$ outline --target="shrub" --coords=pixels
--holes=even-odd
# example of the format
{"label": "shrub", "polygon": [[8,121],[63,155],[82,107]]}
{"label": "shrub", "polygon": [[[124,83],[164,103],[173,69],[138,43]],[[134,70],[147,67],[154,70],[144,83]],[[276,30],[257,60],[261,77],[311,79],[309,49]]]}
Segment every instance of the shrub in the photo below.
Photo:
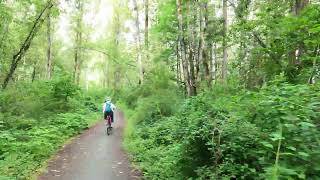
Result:
{"label": "shrub", "polygon": [[[320,169],[319,163],[320,159],[319,133],[320,105],[319,85],[312,86],[306,85],[294,85],[283,83],[276,83],[263,88],[258,92],[235,91],[232,87],[217,87],[213,91],[204,93],[186,100],[178,106],[176,111],[166,116],[138,115],[143,111],[155,109],[156,100],[155,95],[146,98],[138,103],[133,118],[139,118],[132,134],[126,142],[126,146],[133,155],[136,162],[138,162],[146,177],[152,179],[251,179],[319,179]],[[159,106],[166,105],[159,102]]]}
{"label": "shrub", "polygon": [[26,179],[39,168],[43,165],[43,162],[49,158],[67,139],[81,132],[98,119],[95,112],[98,110],[97,104],[91,96],[84,93],[75,85],[71,81],[70,77],[63,77],[49,81],[40,81],[29,84],[22,83],[5,91],[0,94],[0,108],[1,106],[0,120],[0,179]]}

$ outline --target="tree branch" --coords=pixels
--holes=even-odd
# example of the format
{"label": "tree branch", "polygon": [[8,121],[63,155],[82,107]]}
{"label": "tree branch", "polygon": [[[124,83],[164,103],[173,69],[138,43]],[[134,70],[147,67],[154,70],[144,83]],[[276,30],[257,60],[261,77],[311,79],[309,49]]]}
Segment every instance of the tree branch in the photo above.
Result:
{"label": "tree branch", "polygon": [[269,56],[279,65],[281,65],[280,61],[279,60],[272,52],[273,51],[270,51],[265,43],[264,43],[256,32],[253,32],[253,35],[255,39],[256,39],[258,43],[262,48],[266,49]]}
{"label": "tree branch", "polygon": [[[97,49],[90,47],[80,47],[80,49],[88,50],[91,51],[95,51],[105,55],[109,57],[108,58],[112,59],[115,63],[120,64],[122,64],[115,59],[116,58],[111,57],[109,53],[102,50]],[[136,67],[135,65],[128,63],[124,62],[124,64],[125,64],[132,67]]]}
{"label": "tree branch", "polygon": [[235,4],[235,3],[230,0],[227,0],[227,3],[228,1],[230,5],[235,9],[237,8]]}

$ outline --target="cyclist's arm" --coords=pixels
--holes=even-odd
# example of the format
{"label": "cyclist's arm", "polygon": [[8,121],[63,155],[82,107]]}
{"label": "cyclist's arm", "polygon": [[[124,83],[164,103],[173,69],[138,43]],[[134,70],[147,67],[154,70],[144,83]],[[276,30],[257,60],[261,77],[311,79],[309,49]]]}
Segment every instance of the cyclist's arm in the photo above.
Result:
{"label": "cyclist's arm", "polygon": [[103,114],[105,112],[106,104],[104,102],[103,107],[103,112],[102,110]]}

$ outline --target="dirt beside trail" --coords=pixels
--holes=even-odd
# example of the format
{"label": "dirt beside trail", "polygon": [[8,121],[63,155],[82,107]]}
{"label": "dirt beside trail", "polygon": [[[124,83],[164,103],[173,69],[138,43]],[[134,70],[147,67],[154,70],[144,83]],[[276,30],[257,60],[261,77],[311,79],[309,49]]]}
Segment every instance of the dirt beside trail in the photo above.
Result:
{"label": "dirt beside trail", "polygon": [[121,148],[123,130],[125,123],[123,113],[119,112],[115,112],[115,122],[113,125],[113,134],[107,137],[105,122],[103,121],[99,122],[98,124],[84,132],[83,134],[77,137],[70,143],[64,146],[48,164],[48,168],[43,173],[39,175],[38,180],[135,180],[139,179],[139,173],[131,168],[127,157]]}

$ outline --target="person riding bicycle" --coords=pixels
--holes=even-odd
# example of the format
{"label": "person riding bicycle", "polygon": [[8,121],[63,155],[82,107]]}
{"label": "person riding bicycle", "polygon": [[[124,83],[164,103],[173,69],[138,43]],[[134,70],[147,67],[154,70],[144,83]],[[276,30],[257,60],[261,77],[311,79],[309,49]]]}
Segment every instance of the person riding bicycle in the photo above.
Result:
{"label": "person riding bicycle", "polygon": [[104,105],[103,103],[103,109],[104,117],[105,121],[109,115],[111,117],[111,121],[113,124],[114,120],[114,116],[113,113],[116,108],[116,106],[111,102],[111,98],[107,98],[105,101]]}

